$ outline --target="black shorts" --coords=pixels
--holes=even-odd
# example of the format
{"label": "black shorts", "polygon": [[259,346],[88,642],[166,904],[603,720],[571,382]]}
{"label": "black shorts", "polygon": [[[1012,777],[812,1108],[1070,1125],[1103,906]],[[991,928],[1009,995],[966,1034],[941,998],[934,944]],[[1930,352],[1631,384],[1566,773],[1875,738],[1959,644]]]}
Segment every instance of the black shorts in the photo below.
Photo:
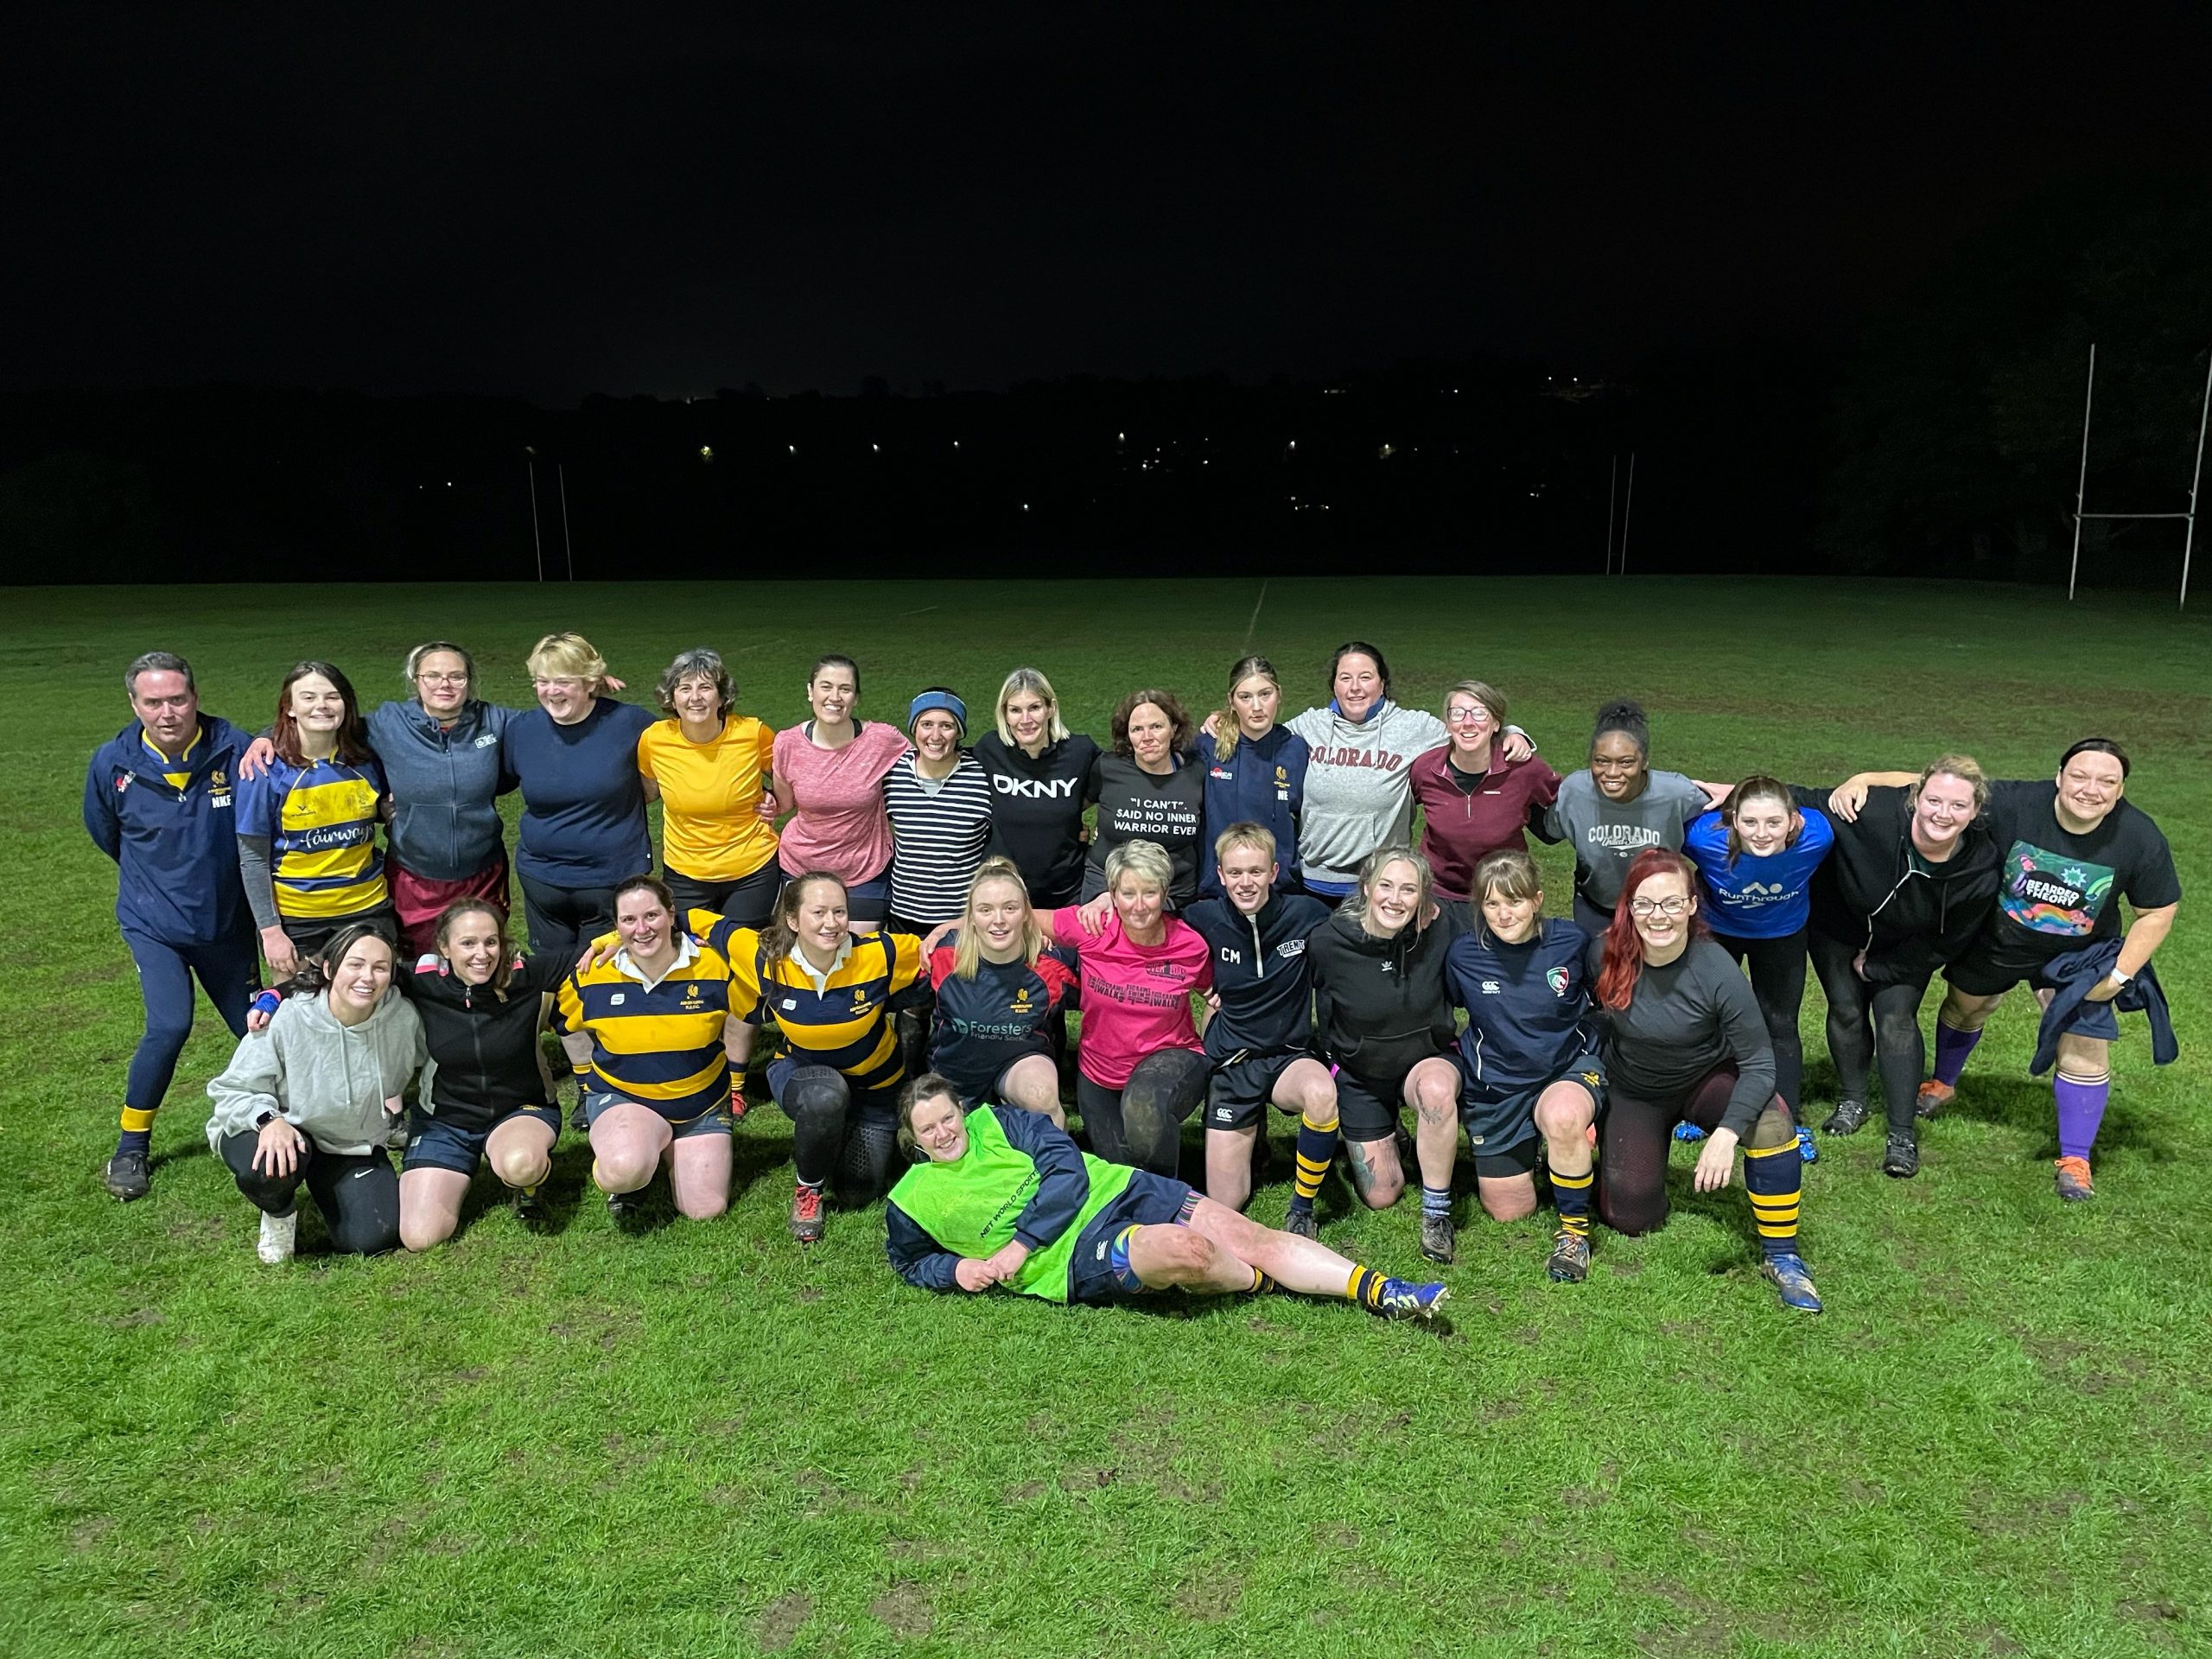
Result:
{"label": "black shorts", "polygon": [[1294,1050],[1267,1054],[1249,1054],[1224,1061],[1215,1070],[1210,1080],[1205,1122],[1208,1130],[1242,1130],[1261,1121],[1266,1108],[1273,1103],[1273,1090],[1283,1073],[1298,1061],[1313,1058],[1306,1050]]}
{"label": "black shorts", "polygon": [[1509,1179],[1532,1175],[1536,1165],[1541,1137],[1533,1134],[1513,1147],[1501,1149],[1493,1145],[1477,1150],[1473,1159],[1477,1176],[1486,1179]]}
{"label": "black shorts", "polygon": [[1335,1076],[1341,1138],[1346,1141],[1371,1142],[1390,1138],[1401,1126],[1400,1112],[1403,1103],[1403,1081],[1393,1088],[1389,1100],[1348,1071],[1339,1069]]}
{"label": "black shorts", "polygon": [[1997,995],[2023,982],[2040,988],[2046,984],[2042,973],[2050,958],[2043,954],[2021,949],[1986,930],[1942,970],[1948,984],[1964,994],[1979,997]]}

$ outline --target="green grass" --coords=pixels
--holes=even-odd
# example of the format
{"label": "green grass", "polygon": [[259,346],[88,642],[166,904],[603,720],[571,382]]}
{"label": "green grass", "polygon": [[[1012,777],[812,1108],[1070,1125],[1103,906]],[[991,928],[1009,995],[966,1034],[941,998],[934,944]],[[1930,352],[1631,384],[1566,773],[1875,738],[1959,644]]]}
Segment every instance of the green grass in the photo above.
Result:
{"label": "green grass", "polygon": [[[1830,1312],[1790,1316],[1758,1278],[1741,1190],[1695,1199],[1677,1157],[1673,1221],[1641,1241],[1599,1235],[1592,1281],[1577,1290],[1543,1282],[1548,1215],[1505,1228],[1463,1215],[1451,1335],[1380,1325],[1345,1307],[1274,1299],[1101,1310],[922,1296],[888,1273],[875,1213],[835,1217],[827,1243],[803,1255],[783,1235],[789,1131],[772,1110],[745,1126],[732,1214],[620,1236],[583,1185],[588,1155],[568,1136],[556,1164],[566,1207],[548,1236],[530,1236],[487,1191],[455,1243],[424,1258],[337,1262],[315,1252],[273,1273],[253,1259],[254,1217],[204,1146],[201,1088],[229,1038],[204,1014],[157,1131],[154,1196],[123,1208],[98,1190],[139,1004],[111,916],[112,874],[76,823],[85,757],[124,721],[121,665],[156,644],[192,656],[210,709],[257,726],[296,656],[333,657],[369,696],[395,695],[404,649],[434,634],[473,645],[492,696],[526,701],[521,657],[543,630],[581,626],[641,690],[677,646],[710,641],[733,658],[747,709],[785,724],[817,649],[860,658],[868,712],[895,719],[913,688],[944,679],[984,707],[1007,665],[1039,663],[1090,730],[1122,690],[1159,679],[1210,703],[1251,621],[1254,585],[1133,582],[15,591],[0,628],[0,808],[9,991],[0,1008],[0,1653],[29,1655],[1109,1654],[2156,1655],[2212,1644],[2204,1185],[2208,931],[2187,914],[2160,959],[2186,1049],[2154,1073],[2138,1027],[2120,1047],[2093,1205],[2055,1202],[2049,1087],[2025,1077],[2029,1018],[2004,1011],[1911,1183],[1878,1175],[1879,1133],[1831,1144],[1807,1179],[1805,1241]],[[1304,695],[1348,632],[1384,644],[1403,699],[1431,705],[1464,673],[1497,683],[1555,760],[1575,757],[1601,696],[1632,691],[1654,710],[1657,764],[1726,779],[1758,766],[1810,782],[1964,746],[1999,775],[2038,775],[2082,732],[2120,734],[2194,892],[2212,880],[2209,630],[2148,602],[1929,584],[1483,581],[1273,584],[1252,634]],[[1386,1269],[1414,1262],[1414,1210],[1352,1215],[1338,1185],[1324,1194],[1325,1236]],[[1829,1093],[1815,988],[1805,1008],[1810,1101]],[[1278,1181],[1253,1206],[1279,1221],[1288,1188]]]}

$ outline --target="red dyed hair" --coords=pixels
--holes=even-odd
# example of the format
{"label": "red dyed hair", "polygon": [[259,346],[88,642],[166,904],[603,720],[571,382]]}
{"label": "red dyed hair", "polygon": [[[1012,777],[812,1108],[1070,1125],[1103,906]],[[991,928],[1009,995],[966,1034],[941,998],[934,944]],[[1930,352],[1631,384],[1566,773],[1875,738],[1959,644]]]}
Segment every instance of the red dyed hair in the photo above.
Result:
{"label": "red dyed hair", "polygon": [[[1600,1005],[1618,1011],[1629,1006],[1644,964],[1641,942],[1636,931],[1630,905],[1640,887],[1654,876],[1672,873],[1682,877],[1687,895],[1694,901],[1699,891],[1694,869],[1681,854],[1656,846],[1640,852],[1630,862],[1604,941],[1602,968],[1594,989]],[[1700,906],[1688,914],[1691,941],[1710,935]]]}

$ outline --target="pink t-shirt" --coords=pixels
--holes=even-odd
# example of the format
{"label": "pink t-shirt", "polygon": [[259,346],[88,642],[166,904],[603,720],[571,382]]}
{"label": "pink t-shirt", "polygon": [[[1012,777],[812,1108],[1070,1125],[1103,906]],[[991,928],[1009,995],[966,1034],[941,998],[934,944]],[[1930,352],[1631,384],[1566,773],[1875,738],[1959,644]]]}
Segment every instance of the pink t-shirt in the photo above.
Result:
{"label": "pink t-shirt", "polygon": [[1117,915],[1109,910],[1102,933],[1094,938],[1084,931],[1075,907],[1054,910],[1052,923],[1057,943],[1077,951],[1083,993],[1079,1071],[1100,1087],[1119,1090],[1141,1059],[1170,1046],[1203,1052],[1192,1017],[1190,997],[1212,988],[1211,951],[1201,935],[1179,919],[1167,918],[1163,943],[1141,946],[1125,937]]}
{"label": "pink t-shirt", "polygon": [[812,869],[828,869],[849,884],[865,881],[885,874],[892,859],[893,833],[882,792],[882,780],[909,745],[904,733],[882,722],[863,721],[851,743],[836,751],[817,747],[801,724],[778,733],[772,752],[773,777],[779,804],[796,811],[782,830],[779,855],[782,870],[793,876]]}

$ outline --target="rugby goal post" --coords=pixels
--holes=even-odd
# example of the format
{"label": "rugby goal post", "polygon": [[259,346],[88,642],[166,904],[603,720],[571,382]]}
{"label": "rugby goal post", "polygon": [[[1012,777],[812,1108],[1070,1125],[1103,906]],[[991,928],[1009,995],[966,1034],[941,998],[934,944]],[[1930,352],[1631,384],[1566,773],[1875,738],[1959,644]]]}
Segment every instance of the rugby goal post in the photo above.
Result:
{"label": "rugby goal post", "polygon": [[2200,431],[2185,512],[2088,512],[2083,511],[2094,379],[2096,346],[2092,342],[2089,352],[2080,468],[2077,476],[2076,505],[2073,514],[2075,529],[2069,579],[2069,601],[2075,597],[2082,522],[2086,519],[2116,520],[2183,519],[2186,524],[2177,605],[2185,609],[2193,544],[2193,535],[2208,417],[2212,417],[2212,361],[2209,361],[2204,394],[2200,410]]}

